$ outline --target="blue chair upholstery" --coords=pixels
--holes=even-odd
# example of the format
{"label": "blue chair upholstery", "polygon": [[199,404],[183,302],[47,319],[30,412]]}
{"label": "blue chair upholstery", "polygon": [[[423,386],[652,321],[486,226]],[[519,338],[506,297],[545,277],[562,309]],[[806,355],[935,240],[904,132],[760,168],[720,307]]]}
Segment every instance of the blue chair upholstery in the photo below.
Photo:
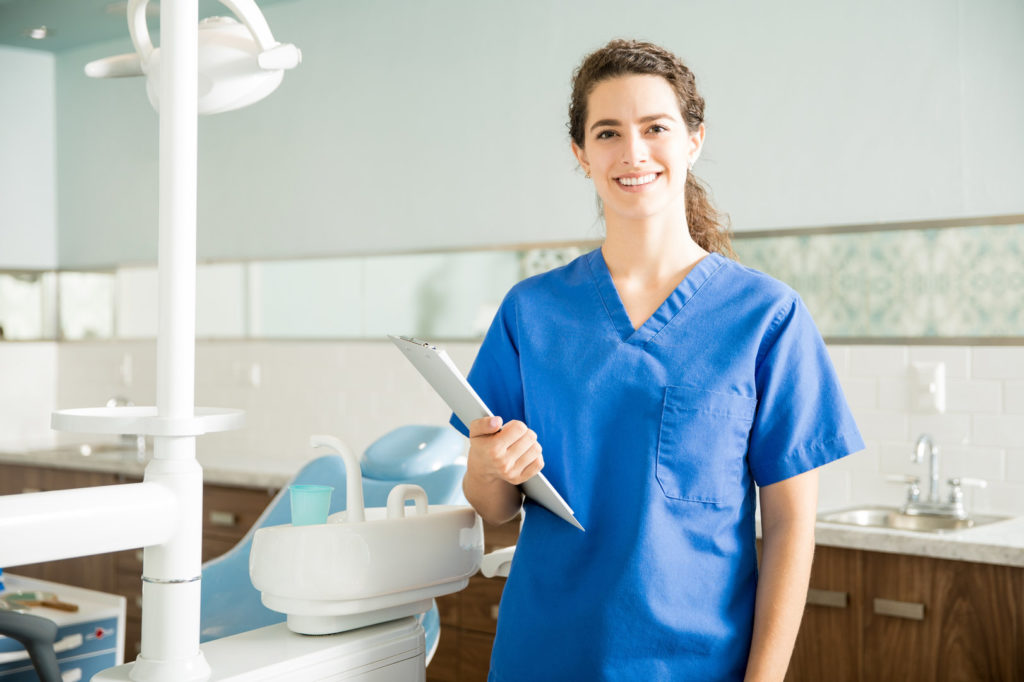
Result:
{"label": "blue chair upholstery", "polygon": [[[291,523],[288,484],[324,484],[333,486],[330,514],[346,508],[346,475],[342,457],[335,455],[325,455],[308,462],[278,493],[246,534],[230,551],[203,564],[201,590],[201,641],[205,642],[285,621],[286,616],[262,606],[259,591],[253,587],[249,578],[249,556],[255,531],[261,527]],[[362,461],[364,503],[365,507],[385,507],[389,491],[398,483],[413,483],[426,490],[429,504],[467,504],[460,487],[465,470],[465,439],[449,426],[405,426],[388,433],[368,448]],[[439,639],[440,623],[436,604],[420,618],[426,632],[426,647],[429,661]],[[370,475],[395,477],[382,479]]]}

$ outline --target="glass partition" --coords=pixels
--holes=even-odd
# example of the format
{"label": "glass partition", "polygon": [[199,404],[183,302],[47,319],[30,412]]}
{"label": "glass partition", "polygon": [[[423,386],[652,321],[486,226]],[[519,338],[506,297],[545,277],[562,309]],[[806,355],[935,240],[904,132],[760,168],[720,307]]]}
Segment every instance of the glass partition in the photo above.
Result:
{"label": "glass partition", "polygon": [[[801,294],[827,340],[869,343],[1024,343],[1024,215],[1001,218],[736,234],[733,244],[741,262],[790,284]],[[197,337],[203,339],[382,339],[385,334],[403,334],[434,340],[480,340],[504,295],[517,281],[562,265],[598,245],[598,241],[575,244],[467,251],[199,264],[197,271]],[[148,339],[157,336],[158,277],[154,266],[128,266],[107,272],[0,272],[0,325],[6,340]]]}

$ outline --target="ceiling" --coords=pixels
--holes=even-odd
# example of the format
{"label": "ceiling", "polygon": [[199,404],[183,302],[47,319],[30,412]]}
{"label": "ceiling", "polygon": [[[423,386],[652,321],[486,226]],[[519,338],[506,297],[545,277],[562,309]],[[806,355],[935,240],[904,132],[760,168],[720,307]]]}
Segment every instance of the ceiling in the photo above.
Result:
{"label": "ceiling", "polygon": [[[54,52],[58,52],[88,44],[120,38],[128,39],[126,12],[126,0],[0,0],[0,45],[5,45]],[[199,17],[220,14],[230,15],[230,11],[213,0],[199,0]],[[147,6],[151,31],[158,27],[159,0],[151,0]],[[41,40],[34,39],[24,34],[28,31],[44,25],[53,32],[51,36]],[[272,4],[281,0],[258,0],[258,5]]]}

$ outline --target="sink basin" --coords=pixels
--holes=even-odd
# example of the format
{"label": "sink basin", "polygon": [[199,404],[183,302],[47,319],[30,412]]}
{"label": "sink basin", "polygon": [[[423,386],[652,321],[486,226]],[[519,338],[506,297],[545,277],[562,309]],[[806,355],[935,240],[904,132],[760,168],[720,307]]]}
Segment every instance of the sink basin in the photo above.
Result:
{"label": "sink basin", "polygon": [[863,527],[871,527],[934,533],[953,532],[1005,520],[1010,517],[975,515],[963,520],[950,517],[923,515],[909,515],[900,513],[898,508],[881,506],[862,506],[818,514],[818,520],[824,522]]}

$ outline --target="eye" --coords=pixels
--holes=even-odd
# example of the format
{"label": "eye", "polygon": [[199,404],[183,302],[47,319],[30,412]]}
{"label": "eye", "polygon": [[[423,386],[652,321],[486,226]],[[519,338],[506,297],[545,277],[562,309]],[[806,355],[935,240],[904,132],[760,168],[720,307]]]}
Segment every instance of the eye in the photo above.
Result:
{"label": "eye", "polygon": [[668,132],[668,128],[660,124],[653,124],[647,131],[657,134]]}
{"label": "eye", "polygon": [[608,129],[610,130],[603,130],[598,132],[595,139],[608,139],[612,137],[617,135],[616,131]]}

